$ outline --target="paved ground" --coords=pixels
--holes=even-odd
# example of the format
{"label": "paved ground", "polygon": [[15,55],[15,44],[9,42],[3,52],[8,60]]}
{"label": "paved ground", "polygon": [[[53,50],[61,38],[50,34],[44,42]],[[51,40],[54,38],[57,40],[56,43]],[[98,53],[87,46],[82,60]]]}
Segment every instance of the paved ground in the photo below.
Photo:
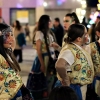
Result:
{"label": "paved ground", "polygon": [[34,58],[35,58],[36,52],[32,47],[33,46],[30,45],[26,46],[23,50],[23,60],[25,60],[21,63],[20,64],[21,70],[22,68],[21,74],[24,84],[26,85],[28,73],[30,72],[33,62]]}

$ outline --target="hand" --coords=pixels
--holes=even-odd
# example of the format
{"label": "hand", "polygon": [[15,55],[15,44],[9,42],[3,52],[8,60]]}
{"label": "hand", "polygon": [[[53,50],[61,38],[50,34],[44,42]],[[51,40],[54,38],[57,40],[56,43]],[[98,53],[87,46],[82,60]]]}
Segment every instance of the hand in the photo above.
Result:
{"label": "hand", "polygon": [[54,42],[49,45],[55,49],[58,49],[60,46],[56,43]]}
{"label": "hand", "polygon": [[70,81],[68,81],[66,82],[62,80],[61,82],[63,86],[70,86]]}
{"label": "hand", "polygon": [[45,67],[43,66],[41,66],[40,69],[44,74],[45,72]]}

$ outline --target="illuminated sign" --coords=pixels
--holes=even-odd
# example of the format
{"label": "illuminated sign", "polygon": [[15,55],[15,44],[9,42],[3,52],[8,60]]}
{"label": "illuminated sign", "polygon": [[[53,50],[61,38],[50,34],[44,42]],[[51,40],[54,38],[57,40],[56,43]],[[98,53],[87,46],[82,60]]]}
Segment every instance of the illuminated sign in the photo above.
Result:
{"label": "illuminated sign", "polygon": [[22,23],[28,23],[29,21],[29,17],[28,19],[29,14],[27,10],[23,10],[21,11],[17,11],[17,20],[18,20]]}

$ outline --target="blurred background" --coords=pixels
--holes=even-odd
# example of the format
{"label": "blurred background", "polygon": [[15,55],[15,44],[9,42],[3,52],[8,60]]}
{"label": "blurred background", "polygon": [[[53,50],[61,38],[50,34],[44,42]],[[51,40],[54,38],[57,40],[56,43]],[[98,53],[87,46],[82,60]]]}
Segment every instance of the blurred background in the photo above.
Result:
{"label": "blurred background", "polygon": [[91,27],[91,25],[95,23],[97,16],[100,16],[100,11],[99,13],[100,7],[100,0],[0,0],[0,20],[2,20],[6,23],[12,26],[14,25],[15,20],[18,20],[21,24],[24,30],[27,23],[28,27],[28,31],[29,30],[28,34],[26,38],[26,43],[27,41],[25,48],[24,47],[22,54],[23,52],[23,61],[20,65],[22,69],[22,71],[21,73],[24,83],[26,83],[27,77],[30,70],[32,66],[36,51],[35,50],[33,47],[32,40],[34,27],[38,21],[41,15],[46,14],[50,16],[52,21],[54,21],[54,18],[58,17],[60,20],[61,24],[63,24],[63,18],[67,13],[76,12],[77,15],[81,23],[83,23],[87,28],[87,29]]}
{"label": "blurred background", "polygon": [[77,16],[78,15],[80,22],[82,22],[84,17],[86,18],[85,20],[88,24],[90,20],[90,17],[93,21],[89,23],[92,24],[94,20],[95,22],[96,17],[99,13],[100,7],[100,3],[99,5],[100,0],[7,0],[9,1],[5,0],[0,0],[0,15],[4,20],[6,23],[12,25],[13,23],[16,19],[20,21],[23,26],[27,23],[30,25],[31,32],[32,30],[32,29],[35,24],[38,20],[39,18],[42,14],[46,14],[50,15],[53,20],[55,17],[59,17],[61,21],[62,24],[63,20],[64,15],[70,12],[76,12]]}

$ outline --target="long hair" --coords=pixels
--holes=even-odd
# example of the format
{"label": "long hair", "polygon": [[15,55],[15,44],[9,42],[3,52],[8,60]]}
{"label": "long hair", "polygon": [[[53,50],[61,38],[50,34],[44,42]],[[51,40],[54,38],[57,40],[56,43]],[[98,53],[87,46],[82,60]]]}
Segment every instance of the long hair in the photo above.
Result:
{"label": "long hair", "polygon": [[14,21],[16,22],[16,27],[15,28],[20,31],[21,29],[21,25],[19,21],[18,20]]}
{"label": "long hair", "polygon": [[42,32],[43,32],[44,35],[46,35],[49,29],[49,23],[50,19],[48,15],[42,15],[39,20],[38,25],[38,30]]}
{"label": "long hair", "polygon": [[43,33],[46,45],[47,51],[49,51],[47,37],[48,37],[47,34],[49,30],[49,25],[50,17],[47,15],[42,15],[39,20],[38,25],[38,30],[42,32]]}
{"label": "long hair", "polygon": [[77,24],[81,23],[80,22],[75,12],[73,12],[72,15],[74,18],[75,23]]}
{"label": "long hair", "polygon": [[[17,62],[12,52],[10,49],[4,48],[4,38],[3,38],[3,35],[0,36],[0,53],[4,57],[11,68],[14,69],[15,71],[21,71],[19,64]],[[8,28],[9,26],[5,24],[0,24],[0,31],[2,31],[4,29]],[[11,57],[12,61],[9,59],[9,57],[7,56],[7,53]],[[13,62],[12,62],[13,61]]]}

